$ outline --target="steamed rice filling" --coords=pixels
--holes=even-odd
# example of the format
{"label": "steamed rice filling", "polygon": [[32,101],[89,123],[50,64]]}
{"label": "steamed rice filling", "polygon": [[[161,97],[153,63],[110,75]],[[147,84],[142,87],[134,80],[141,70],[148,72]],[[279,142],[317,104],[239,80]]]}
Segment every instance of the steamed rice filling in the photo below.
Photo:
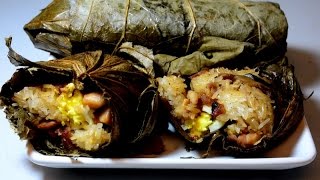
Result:
{"label": "steamed rice filling", "polygon": [[233,122],[224,129],[230,140],[234,140],[243,146],[249,146],[259,142],[264,136],[272,134],[273,121],[274,117],[273,110],[273,102],[271,98],[261,90],[260,84],[245,76],[247,74],[255,74],[254,70],[247,70],[235,71],[222,68],[217,68],[206,71],[202,71],[191,77],[190,88],[188,90],[183,78],[171,75],[157,79],[159,86],[158,90],[161,97],[167,100],[173,108],[171,112],[173,116],[180,120],[181,126],[193,139],[201,141],[204,135],[217,131],[225,125],[229,121]]}
{"label": "steamed rice filling", "polygon": [[65,127],[70,127],[71,134],[70,138],[73,144],[84,150],[97,150],[99,146],[110,141],[110,132],[106,129],[103,128],[103,123],[99,122],[95,122],[94,110],[87,105],[83,104],[83,95],[80,91],[76,89],[74,83],[70,83],[63,87],[46,84],[36,87],[25,87],[13,95],[13,101],[19,106],[36,115],[39,123],[43,120],[50,121],[56,121]]}

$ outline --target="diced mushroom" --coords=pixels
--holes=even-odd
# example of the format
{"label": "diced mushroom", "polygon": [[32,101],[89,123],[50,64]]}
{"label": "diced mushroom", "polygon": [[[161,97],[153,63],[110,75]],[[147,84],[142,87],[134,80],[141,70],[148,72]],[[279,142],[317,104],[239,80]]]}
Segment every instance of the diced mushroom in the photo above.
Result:
{"label": "diced mushroom", "polygon": [[212,103],[212,114],[211,114],[213,119],[214,119],[218,116],[225,113],[226,111],[223,105],[218,103],[216,100]]}
{"label": "diced mushroom", "polygon": [[83,103],[84,105],[88,105],[89,107],[93,109],[97,109],[101,107],[105,104],[105,101],[102,94],[94,92],[93,93],[89,93],[84,95],[83,99]]}

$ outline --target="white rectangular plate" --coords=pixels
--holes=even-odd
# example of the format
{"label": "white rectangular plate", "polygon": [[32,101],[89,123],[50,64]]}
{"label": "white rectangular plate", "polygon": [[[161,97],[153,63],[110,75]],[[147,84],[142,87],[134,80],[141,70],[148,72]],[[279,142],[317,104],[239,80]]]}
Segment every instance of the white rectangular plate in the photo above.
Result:
{"label": "white rectangular plate", "polygon": [[[187,152],[184,147],[183,143],[179,138],[168,135],[163,137],[166,150],[167,151],[157,157],[129,158],[90,158],[80,157],[76,158],[59,156],[49,156],[43,155],[34,150],[32,146],[28,142],[28,156],[29,160],[36,164],[43,166],[57,168],[137,168],[160,169],[289,169],[306,165],[313,161],[316,155],[316,149],[309,129],[305,120],[305,118],[294,133],[285,141],[282,144],[268,152],[264,157],[258,158],[237,158],[226,156],[211,157],[204,159],[196,158],[199,157],[199,152],[195,151]],[[187,158],[189,157],[196,157],[194,158]]]}

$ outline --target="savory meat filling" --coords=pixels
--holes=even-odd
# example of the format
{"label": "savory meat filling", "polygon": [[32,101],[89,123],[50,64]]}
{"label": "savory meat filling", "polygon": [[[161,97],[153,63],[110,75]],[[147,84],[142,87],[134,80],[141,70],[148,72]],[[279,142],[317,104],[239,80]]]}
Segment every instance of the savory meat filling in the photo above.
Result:
{"label": "savory meat filling", "polygon": [[226,134],[228,139],[237,143],[243,147],[249,147],[257,144],[266,136],[272,133],[273,122],[274,118],[273,101],[268,93],[264,91],[263,85],[244,75],[255,74],[254,70],[243,70],[239,71],[220,68],[202,71],[192,76],[189,88],[187,86],[183,78],[171,75],[157,79],[159,86],[158,90],[161,97],[168,101],[172,108],[171,114],[178,120],[183,130],[187,132],[192,139],[198,142],[202,141],[204,136],[220,131]]}
{"label": "savory meat filling", "polygon": [[38,129],[46,132],[53,137],[60,137],[63,143],[67,147],[75,146],[81,149],[90,151],[93,150],[97,150],[101,145],[110,141],[110,131],[112,124],[112,113],[101,93],[97,92],[92,92],[84,94],[76,88],[74,83],[70,83],[63,86],[56,86],[48,84],[34,87],[26,87],[14,94],[13,99],[15,105],[23,108],[32,114],[34,118],[31,122]]}

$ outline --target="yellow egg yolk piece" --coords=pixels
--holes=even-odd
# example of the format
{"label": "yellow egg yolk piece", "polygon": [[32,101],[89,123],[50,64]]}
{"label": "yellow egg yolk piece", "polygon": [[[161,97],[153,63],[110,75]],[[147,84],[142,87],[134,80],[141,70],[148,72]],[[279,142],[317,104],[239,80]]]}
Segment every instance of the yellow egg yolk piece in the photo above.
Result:
{"label": "yellow egg yolk piece", "polygon": [[[68,85],[63,88],[63,92],[59,95],[57,99],[58,103],[58,109],[62,115],[68,117],[68,121],[73,125],[78,126],[84,123],[88,120],[85,115],[85,110],[89,108],[82,104],[82,102],[83,96],[79,90],[75,90],[75,87],[73,83],[69,83]],[[61,122],[63,126],[64,125],[66,124],[65,119]]]}
{"label": "yellow egg yolk piece", "polygon": [[212,124],[211,115],[207,113],[203,112],[195,119],[191,120],[187,120],[184,125],[186,129],[190,129],[190,134],[191,136],[196,138],[201,137],[202,134],[207,131],[210,124]]}

